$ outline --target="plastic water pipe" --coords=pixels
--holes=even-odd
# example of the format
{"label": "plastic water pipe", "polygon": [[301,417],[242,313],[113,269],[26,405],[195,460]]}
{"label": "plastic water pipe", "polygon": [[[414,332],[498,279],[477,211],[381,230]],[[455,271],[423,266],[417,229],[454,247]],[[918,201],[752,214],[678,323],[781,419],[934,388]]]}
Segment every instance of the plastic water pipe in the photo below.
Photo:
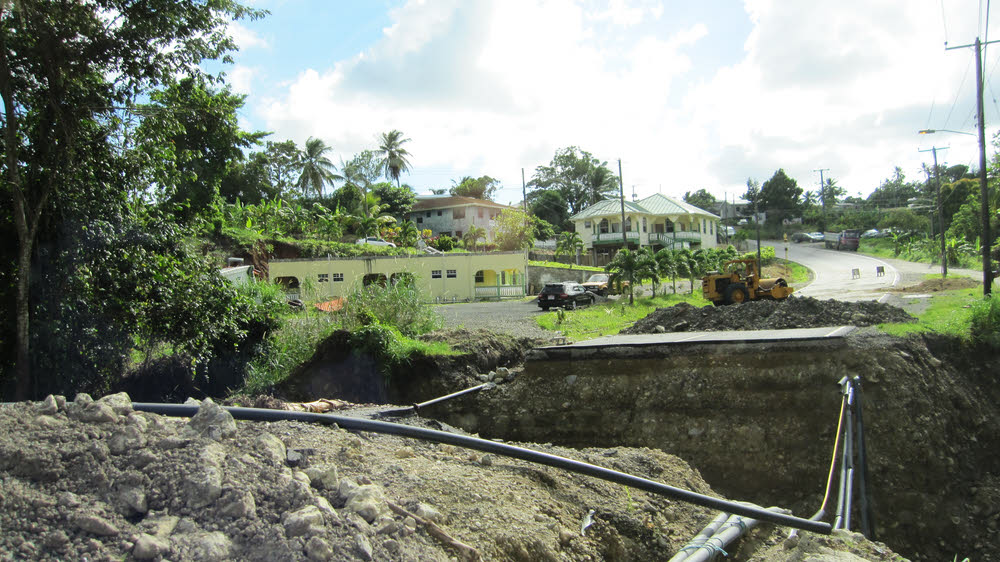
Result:
{"label": "plastic water pipe", "polygon": [[[528,461],[586,475],[705,507],[822,534],[832,534],[832,526],[827,523],[814,521],[676,488],[662,483],[562,457],[493,441],[440,431],[377,420],[354,418],[336,415],[237,407],[224,407],[234,418],[253,421],[295,421],[312,423],[335,424],[345,429],[395,435],[458,446]],[[176,404],[132,403],[135,410],[177,417],[192,417],[198,412],[199,406]]]}
{"label": "plastic water pipe", "polygon": [[721,513],[707,525],[693,538],[673,557],[668,562],[681,562],[685,561],[693,550],[700,547],[717,532],[718,528],[730,517],[730,513]]}
{"label": "plastic water pipe", "polygon": [[494,382],[484,383],[420,403],[416,403],[409,407],[382,411],[376,414],[377,417],[402,417],[415,414],[419,414],[420,409],[429,406],[455,398],[483,390],[487,390],[496,386]]}
{"label": "plastic water pipe", "polygon": [[867,484],[868,480],[866,442],[864,438],[862,400],[862,387],[860,377],[855,377],[854,381],[855,391],[856,441],[856,453],[859,467],[858,472],[858,488],[860,499],[861,532],[870,540],[876,541],[869,493]]}
{"label": "plastic water pipe", "polygon": [[[705,562],[713,559],[720,552],[727,556],[724,548],[758,524],[760,520],[733,515],[727,521],[714,535],[707,540],[705,544],[690,554],[683,562]],[[776,513],[783,510],[777,508],[770,508],[766,511]]]}

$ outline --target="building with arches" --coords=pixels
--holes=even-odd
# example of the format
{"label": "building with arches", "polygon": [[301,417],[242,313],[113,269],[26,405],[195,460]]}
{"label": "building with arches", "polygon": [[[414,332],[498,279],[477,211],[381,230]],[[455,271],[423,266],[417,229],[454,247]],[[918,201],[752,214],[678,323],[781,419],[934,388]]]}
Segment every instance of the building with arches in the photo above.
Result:
{"label": "building with arches", "polygon": [[405,278],[416,284],[433,302],[467,301],[481,299],[523,298],[526,294],[527,253],[523,252],[493,252],[489,253],[452,253],[425,255],[376,256],[344,258],[339,257],[296,259],[276,259],[269,262],[269,279],[283,286],[289,298],[323,299],[347,296],[355,285],[396,283]]}

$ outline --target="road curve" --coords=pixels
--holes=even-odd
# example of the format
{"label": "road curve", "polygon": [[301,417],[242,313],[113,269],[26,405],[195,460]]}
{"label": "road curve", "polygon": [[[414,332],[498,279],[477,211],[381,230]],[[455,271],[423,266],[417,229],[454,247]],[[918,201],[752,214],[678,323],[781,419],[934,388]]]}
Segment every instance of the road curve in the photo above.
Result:
{"label": "road curve", "polygon": [[[900,282],[900,273],[894,266],[882,260],[849,251],[826,250],[822,243],[787,243],[779,241],[762,241],[762,246],[774,246],[777,257],[791,260],[810,268],[816,276],[811,284],[796,291],[795,295],[812,297],[819,299],[833,299],[845,301],[876,300],[884,299],[888,291]],[[878,266],[883,268],[883,274],[879,275],[877,271]]]}

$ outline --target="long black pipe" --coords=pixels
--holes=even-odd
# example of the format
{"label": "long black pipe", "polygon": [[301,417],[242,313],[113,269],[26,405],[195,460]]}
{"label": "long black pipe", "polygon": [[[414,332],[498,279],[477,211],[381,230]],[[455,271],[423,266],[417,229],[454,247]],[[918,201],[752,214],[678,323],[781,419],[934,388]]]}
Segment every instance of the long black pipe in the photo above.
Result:
{"label": "long black pipe", "polygon": [[860,507],[861,531],[869,540],[876,541],[874,529],[868,486],[867,454],[863,426],[862,391],[860,377],[856,377],[854,381],[855,390],[856,432],[856,450],[858,470],[858,490],[860,498]]}
{"label": "long black pipe", "polygon": [[[761,508],[719,499],[666,485],[662,483],[562,457],[483,439],[389,422],[325,414],[236,407],[224,407],[236,419],[256,421],[293,421],[335,424],[345,429],[394,435],[454,445],[537,463],[586,475],[705,507],[754,518],[789,527],[825,534],[832,534],[832,528],[830,524],[773,512]],[[198,412],[199,406],[176,404],[132,403],[135,410],[177,417],[192,417]]]}

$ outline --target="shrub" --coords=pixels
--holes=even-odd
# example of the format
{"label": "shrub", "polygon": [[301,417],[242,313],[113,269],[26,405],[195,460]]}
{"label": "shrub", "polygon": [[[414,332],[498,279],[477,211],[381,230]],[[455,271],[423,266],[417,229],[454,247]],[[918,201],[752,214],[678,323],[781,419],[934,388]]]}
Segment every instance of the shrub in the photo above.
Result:
{"label": "shrub", "polygon": [[972,305],[970,319],[970,338],[975,344],[988,346],[993,349],[1000,349],[1000,296],[994,294],[987,300],[978,301]]}
{"label": "shrub", "polygon": [[446,235],[440,235],[436,240],[432,240],[431,245],[437,249],[441,251],[446,252],[451,250],[455,248],[456,244],[455,239],[450,236]]}
{"label": "shrub", "polygon": [[375,323],[396,328],[404,335],[410,336],[434,330],[442,325],[442,320],[425,301],[413,278],[404,276],[401,281],[383,284],[375,283],[365,286],[356,285],[345,298],[345,304],[337,314],[345,329],[352,330]]}

